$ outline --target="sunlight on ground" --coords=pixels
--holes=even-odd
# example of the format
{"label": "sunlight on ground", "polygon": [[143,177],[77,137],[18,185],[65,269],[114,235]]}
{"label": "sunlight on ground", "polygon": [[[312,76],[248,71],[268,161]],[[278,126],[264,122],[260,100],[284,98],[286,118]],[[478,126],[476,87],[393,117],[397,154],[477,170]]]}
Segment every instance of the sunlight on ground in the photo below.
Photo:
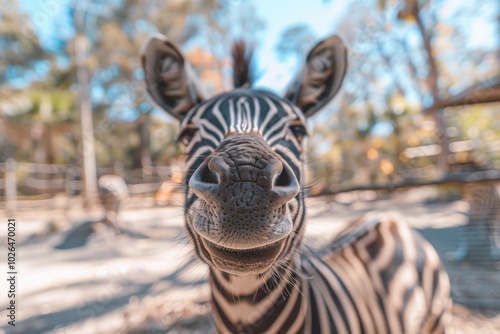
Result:
{"label": "sunlight on ground", "polygon": [[[103,224],[92,224],[83,220],[84,212],[75,209],[65,214],[59,211],[24,211],[18,213],[19,228],[19,302],[18,325],[13,333],[40,333],[50,331],[57,333],[81,333],[90,332],[113,333],[117,331],[135,333],[143,330],[165,332],[175,329],[179,333],[206,332],[212,325],[209,315],[209,293],[206,281],[207,270],[194,256],[185,233],[181,207],[146,208],[136,209],[133,200],[122,214],[121,226],[126,232],[118,237]],[[361,201],[344,197],[340,203],[324,198],[308,198],[308,224],[306,242],[313,247],[320,247],[333,239],[345,223],[356,216],[375,211],[390,211],[405,218],[410,224],[420,228],[447,228],[464,224],[466,208],[462,202],[441,203],[418,201],[410,192],[405,196],[377,200]],[[457,306],[455,324],[458,333],[466,333],[481,327],[484,333],[493,333],[494,325],[500,324],[500,317],[494,311],[476,314],[461,306]],[[497,271],[493,271],[491,284],[499,284]],[[452,250],[455,245],[451,239],[441,245]],[[482,288],[468,286],[469,290],[474,291]]]}

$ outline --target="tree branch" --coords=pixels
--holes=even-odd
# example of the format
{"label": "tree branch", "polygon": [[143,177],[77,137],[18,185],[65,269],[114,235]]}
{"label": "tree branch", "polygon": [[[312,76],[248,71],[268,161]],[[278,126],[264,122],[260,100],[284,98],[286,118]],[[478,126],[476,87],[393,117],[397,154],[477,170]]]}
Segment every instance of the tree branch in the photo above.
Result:
{"label": "tree branch", "polygon": [[443,109],[449,107],[454,107],[489,103],[500,102],[500,77],[497,77],[490,80],[481,82],[471,87],[456,95],[440,101],[435,102],[432,106],[424,110],[425,113],[433,113],[437,110]]}
{"label": "tree branch", "polygon": [[432,50],[431,41],[431,35],[426,31],[421,18],[419,8],[418,1],[414,1],[411,5],[412,6],[411,11],[415,19],[420,33],[422,37],[425,52],[427,56],[429,68],[428,82],[434,102],[439,101],[438,78],[438,72],[435,58]]}

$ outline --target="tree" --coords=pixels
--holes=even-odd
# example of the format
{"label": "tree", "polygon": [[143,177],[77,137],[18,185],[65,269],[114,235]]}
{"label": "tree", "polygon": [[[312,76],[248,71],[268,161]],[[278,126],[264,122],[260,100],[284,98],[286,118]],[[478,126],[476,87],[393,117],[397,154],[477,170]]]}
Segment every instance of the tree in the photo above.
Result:
{"label": "tree", "polygon": [[[97,150],[97,165],[110,164],[114,159],[126,160],[125,165],[140,167],[150,165],[152,161],[149,151],[151,115],[159,115],[146,97],[140,61],[140,52],[142,45],[153,32],[159,32],[168,36],[171,40],[185,48],[185,53],[211,94],[216,93],[228,88],[231,75],[229,68],[230,41],[234,38],[228,31],[236,25],[231,18],[235,9],[232,4],[213,1],[171,1],[167,2],[128,0],[120,0],[112,2],[97,1],[89,2],[77,2],[75,6],[62,6],[58,10],[58,18],[52,22],[55,30],[67,32],[53,37],[48,45],[40,45],[37,35],[36,25],[30,24],[30,17],[15,5],[7,6],[0,23],[0,43],[12,42],[10,36],[20,39],[19,26],[33,28],[28,35],[29,43],[21,41],[18,54],[11,52],[14,48],[0,50],[5,56],[0,61],[10,79],[0,93],[9,96],[13,80],[21,80],[24,84],[19,91],[22,96],[27,96],[35,81],[38,91],[54,88],[65,92],[78,101],[82,91],[73,84],[78,81],[77,72],[88,77],[89,92],[88,101],[92,111]],[[80,131],[73,131],[70,137],[75,147],[71,152],[66,152],[55,160],[81,165],[82,151],[81,146],[83,138]],[[253,38],[260,24],[255,15],[247,16],[240,14],[244,19],[240,30],[253,32],[247,35]],[[86,47],[85,54],[77,67],[77,51]],[[119,127],[128,123],[133,125],[128,133],[120,131]],[[131,133],[138,133],[139,140],[126,140]],[[35,78],[31,74],[38,68],[44,68]],[[75,17],[83,18],[76,30]],[[18,70],[17,60],[22,60],[23,70]],[[17,127],[10,127],[8,131],[13,132]],[[79,118],[73,117],[72,121],[77,122]],[[120,134],[122,138],[117,138],[114,134]],[[246,12],[250,4],[245,4]],[[168,115],[160,118],[168,120]],[[79,37],[74,33],[80,31]]]}
{"label": "tree", "polygon": [[[40,63],[48,60],[49,56],[39,44],[38,36],[31,28],[28,17],[20,11],[17,1],[11,1],[1,0],[0,25],[0,86],[2,90],[11,85],[24,86],[31,80],[38,77],[37,67]],[[0,97],[5,94],[0,93]]]}
{"label": "tree", "polygon": [[[388,159],[393,164],[394,174],[399,172],[401,166],[409,163],[401,153],[408,147],[433,144],[439,144],[442,148],[437,160],[433,157],[427,158],[426,167],[431,162],[439,168],[426,169],[426,177],[438,177],[447,171],[449,152],[448,137],[453,125],[448,115],[454,113],[449,107],[498,101],[499,63],[495,60],[500,49],[496,44],[477,44],[477,39],[469,34],[469,27],[478,21],[492,26],[491,33],[498,30],[497,3],[490,0],[484,0],[479,2],[455,4],[451,1],[394,1],[354,3],[348,18],[341,22],[338,32],[348,44],[350,51],[350,67],[344,87],[343,99],[338,99],[336,121],[332,122],[330,140],[338,137],[337,143],[348,144],[351,140],[364,141],[356,133],[360,125],[369,124],[373,114],[377,120],[368,136],[373,138],[382,137],[385,144],[378,149],[380,159]],[[343,170],[351,170],[354,163],[361,168],[360,161],[355,162],[354,152],[351,146],[343,148],[342,160]],[[460,115],[467,109],[461,108],[454,111]],[[481,109],[488,113],[488,104]],[[397,104],[405,105],[402,110]],[[490,41],[496,41],[491,35]]]}

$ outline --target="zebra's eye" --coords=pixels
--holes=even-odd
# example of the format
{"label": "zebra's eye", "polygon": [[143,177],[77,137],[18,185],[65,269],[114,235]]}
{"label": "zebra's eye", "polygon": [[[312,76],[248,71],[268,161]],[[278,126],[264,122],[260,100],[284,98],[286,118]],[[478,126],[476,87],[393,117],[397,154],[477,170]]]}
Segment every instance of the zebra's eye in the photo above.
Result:
{"label": "zebra's eye", "polygon": [[184,145],[186,146],[190,143],[196,132],[196,131],[197,130],[188,128],[183,130],[178,137],[178,142],[180,142]]}
{"label": "zebra's eye", "polygon": [[299,143],[301,143],[306,135],[307,135],[307,132],[304,126],[300,125],[292,125],[291,127],[290,125],[290,129],[296,138]]}

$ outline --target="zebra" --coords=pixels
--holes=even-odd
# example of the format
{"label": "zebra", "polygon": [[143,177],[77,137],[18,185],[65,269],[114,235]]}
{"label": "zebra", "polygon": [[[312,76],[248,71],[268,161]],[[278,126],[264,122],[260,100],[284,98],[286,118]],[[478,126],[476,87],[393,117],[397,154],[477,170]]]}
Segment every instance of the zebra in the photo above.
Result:
{"label": "zebra", "polygon": [[476,262],[479,261],[484,262],[500,260],[500,186],[493,184],[472,183],[463,184],[461,188],[463,196],[463,200],[468,204],[469,208],[467,215],[467,224],[461,227],[459,248],[454,251],[447,254],[448,259],[458,261],[467,260]]}
{"label": "zebra", "polygon": [[186,154],[185,226],[197,256],[208,266],[213,320],[219,333],[444,333],[451,305],[449,280],[437,254],[431,245],[404,223],[389,216],[365,216],[355,221],[327,247],[318,253],[305,251],[303,240],[305,225],[305,190],[302,184],[303,149],[302,142],[307,135],[306,120],[324,107],[339,92],[347,67],[347,50],[340,38],[334,34],[314,46],[307,56],[302,70],[283,98],[265,90],[251,89],[249,65],[252,57],[241,43],[233,49],[236,89],[206,99],[180,50],[164,35],[153,35],[142,48],[142,63],[147,91],[153,102],[180,122],[179,142]]}
{"label": "zebra", "polygon": [[[500,260],[500,184],[485,182],[466,182],[459,186],[463,201],[468,205],[468,211],[466,215],[467,223],[459,228],[459,245],[455,250],[446,254],[447,259],[452,261],[495,262]],[[487,173],[490,166],[483,163],[475,157],[470,157],[469,161],[454,163],[450,165],[452,173]]]}
{"label": "zebra", "polygon": [[105,210],[105,223],[109,225],[114,229],[115,233],[121,233],[118,223],[118,217],[121,205],[128,198],[129,194],[128,188],[123,178],[117,175],[108,174],[100,177],[98,181],[99,195],[100,201]]}

